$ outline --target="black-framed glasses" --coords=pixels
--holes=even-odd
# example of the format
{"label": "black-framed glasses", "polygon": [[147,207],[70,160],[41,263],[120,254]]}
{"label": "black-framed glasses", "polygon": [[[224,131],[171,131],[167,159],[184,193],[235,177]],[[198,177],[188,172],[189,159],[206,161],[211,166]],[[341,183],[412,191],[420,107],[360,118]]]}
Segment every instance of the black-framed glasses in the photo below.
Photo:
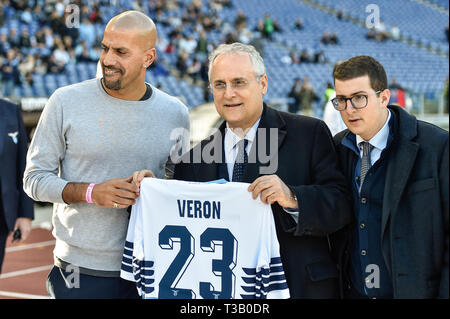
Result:
{"label": "black-framed glasses", "polygon": [[[333,105],[336,110],[341,111],[345,110],[347,107],[347,102],[349,99],[351,103],[353,108],[357,109],[361,109],[367,106],[369,94],[357,94],[349,98],[339,96],[335,98],[334,97],[331,101]],[[383,91],[384,90],[380,90],[373,93],[377,95]]]}

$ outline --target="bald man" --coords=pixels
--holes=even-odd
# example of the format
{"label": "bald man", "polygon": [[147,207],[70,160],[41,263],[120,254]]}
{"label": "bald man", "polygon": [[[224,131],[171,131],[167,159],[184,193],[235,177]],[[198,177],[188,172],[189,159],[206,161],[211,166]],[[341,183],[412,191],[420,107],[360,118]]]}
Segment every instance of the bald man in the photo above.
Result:
{"label": "bald man", "polygon": [[48,276],[47,287],[49,294],[55,298],[130,298],[137,297],[135,285],[122,280],[119,276],[129,215],[126,209],[135,202],[137,189],[131,182],[133,171],[150,168],[160,178],[164,177],[165,168],[182,144],[190,142],[183,139],[189,129],[189,118],[187,108],[180,101],[145,82],[146,69],[156,60],[155,46],[157,31],[154,22],[145,15],[136,11],[127,11],[111,19],[104,32],[100,61],[103,77],[57,89],[51,96],[43,111],[27,156],[27,164],[24,176],[24,190],[34,200],[53,203],[53,234],[56,239],[54,254],[55,265]]}

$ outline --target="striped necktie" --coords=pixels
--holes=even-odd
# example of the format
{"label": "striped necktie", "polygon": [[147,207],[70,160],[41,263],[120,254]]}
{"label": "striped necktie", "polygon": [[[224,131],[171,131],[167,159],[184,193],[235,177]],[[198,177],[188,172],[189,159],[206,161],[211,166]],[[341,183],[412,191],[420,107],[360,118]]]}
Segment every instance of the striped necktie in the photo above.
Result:
{"label": "striped necktie", "polygon": [[233,170],[232,182],[240,182],[243,180],[244,170],[245,166],[248,161],[248,156],[246,150],[245,150],[248,144],[248,139],[244,139],[240,141],[235,145],[238,147],[238,151]]}
{"label": "striped necktie", "polygon": [[363,153],[361,161],[361,166],[360,183],[359,192],[360,192],[365,179],[367,173],[371,166],[370,157],[370,153],[373,147],[369,142],[364,141],[360,143],[360,145],[362,144]]}

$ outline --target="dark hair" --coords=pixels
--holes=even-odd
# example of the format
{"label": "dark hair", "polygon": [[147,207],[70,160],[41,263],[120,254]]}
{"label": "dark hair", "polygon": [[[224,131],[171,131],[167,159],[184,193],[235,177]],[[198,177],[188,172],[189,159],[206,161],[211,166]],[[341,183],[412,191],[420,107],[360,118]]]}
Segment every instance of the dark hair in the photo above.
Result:
{"label": "dark hair", "polygon": [[388,85],[387,76],[383,66],[375,59],[369,56],[356,56],[342,62],[339,62],[334,66],[333,73],[334,80],[339,80],[343,81],[348,80],[367,75],[369,76],[370,84],[373,90],[376,91],[387,89]]}

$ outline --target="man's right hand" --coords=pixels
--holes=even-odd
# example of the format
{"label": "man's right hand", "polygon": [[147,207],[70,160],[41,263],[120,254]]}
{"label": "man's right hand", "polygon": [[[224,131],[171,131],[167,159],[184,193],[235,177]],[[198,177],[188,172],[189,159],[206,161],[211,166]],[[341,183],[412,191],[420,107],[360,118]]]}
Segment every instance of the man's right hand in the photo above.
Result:
{"label": "man's right hand", "polygon": [[119,209],[128,207],[135,204],[135,199],[137,198],[139,189],[136,185],[132,183],[132,177],[112,179],[100,184],[96,184],[93,189],[91,197],[93,202],[97,205],[101,207],[111,207]]}
{"label": "man's right hand", "polygon": [[[113,179],[94,185],[91,196],[93,203],[101,207],[122,209],[134,204],[139,192],[139,188],[132,182],[133,180],[131,176],[126,178],[121,178]],[[67,204],[80,203],[86,202],[86,191],[89,184],[83,183],[68,183],[64,189],[62,195],[63,199]]]}

